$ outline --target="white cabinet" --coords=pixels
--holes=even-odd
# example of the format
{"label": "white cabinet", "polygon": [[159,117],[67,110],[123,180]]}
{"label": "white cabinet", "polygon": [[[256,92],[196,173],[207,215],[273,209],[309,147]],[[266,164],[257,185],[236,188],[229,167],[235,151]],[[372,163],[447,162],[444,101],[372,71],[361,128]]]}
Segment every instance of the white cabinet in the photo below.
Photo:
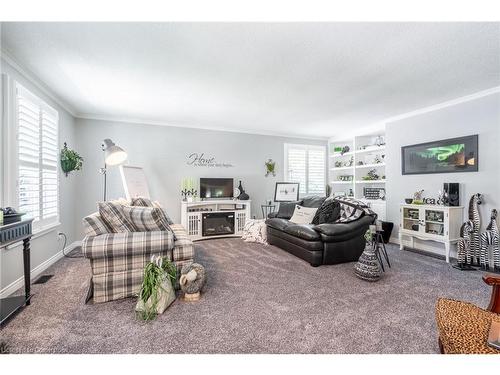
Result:
{"label": "white cabinet", "polygon": [[403,236],[410,236],[410,246],[414,249],[414,239],[427,240],[431,240],[445,244],[445,251],[446,261],[449,262],[450,248],[451,244],[458,241],[460,237],[460,229],[463,219],[463,207],[456,207],[432,205],[424,205],[402,204],[400,208],[400,224],[399,235],[400,249],[403,250]]}
{"label": "white cabinet", "polygon": [[[247,219],[251,218],[251,213],[250,208],[251,204],[250,200],[243,201],[239,200],[205,200],[191,202],[183,201],[181,204],[181,223],[185,228],[190,239],[194,241],[204,239],[226,237],[241,237]],[[234,233],[219,235],[203,235],[204,215],[208,213],[213,214],[221,213],[230,214],[234,220]]]}

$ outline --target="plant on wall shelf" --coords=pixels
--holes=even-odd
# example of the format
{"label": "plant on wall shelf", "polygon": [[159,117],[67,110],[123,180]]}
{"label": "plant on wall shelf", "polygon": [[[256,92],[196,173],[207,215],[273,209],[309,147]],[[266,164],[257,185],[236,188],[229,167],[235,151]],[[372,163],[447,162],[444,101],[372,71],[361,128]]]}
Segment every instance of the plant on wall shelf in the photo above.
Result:
{"label": "plant on wall shelf", "polygon": [[268,177],[269,174],[272,174],[272,176],[276,176],[275,169],[275,163],[272,159],[268,159],[268,160],[269,161],[265,162],[266,168],[266,172],[265,177]]}
{"label": "plant on wall shelf", "polygon": [[67,147],[66,141],[60,155],[61,167],[66,176],[72,171],[81,170],[83,163],[83,158],[75,151]]}

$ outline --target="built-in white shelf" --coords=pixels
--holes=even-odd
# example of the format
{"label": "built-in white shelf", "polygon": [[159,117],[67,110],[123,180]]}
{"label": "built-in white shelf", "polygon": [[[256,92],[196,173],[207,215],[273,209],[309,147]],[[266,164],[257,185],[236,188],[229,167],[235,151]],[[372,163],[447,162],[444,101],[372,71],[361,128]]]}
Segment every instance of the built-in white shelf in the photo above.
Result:
{"label": "built-in white shelf", "polygon": [[355,181],[356,183],[361,184],[383,184],[387,181],[385,179],[382,179],[378,180],[359,180]]}
{"label": "built-in white shelf", "polygon": [[332,184],[352,184],[355,182],[353,181],[331,181]]}
{"label": "built-in white shelf", "polygon": [[[343,193],[347,195],[352,195],[356,199],[362,200],[368,204],[372,210],[376,212],[380,220],[386,220],[386,201],[381,199],[371,200],[364,198],[365,191],[368,189],[380,189],[385,190],[386,184],[386,180],[381,177],[385,175],[386,162],[381,156],[385,154],[386,146],[384,145],[378,147],[376,143],[385,141],[379,137],[384,135],[384,129],[379,129],[378,131],[357,135],[351,138],[331,138],[328,143],[329,161],[328,171],[329,175],[328,179],[335,193]],[[376,169],[381,179],[377,180],[362,180],[367,174],[370,169]],[[353,167],[335,167],[335,162],[342,161],[342,166],[352,158],[353,162]],[[353,175],[352,181],[342,181],[338,180],[338,175]],[[336,147],[344,147],[349,146],[349,152],[343,154],[334,151]],[[375,163],[375,160],[379,160],[383,163]],[[361,162],[366,164],[358,165]]]}
{"label": "built-in white shelf", "polygon": [[354,154],[354,152],[347,152],[343,154],[339,153],[334,153],[330,154],[331,157],[336,158],[348,156],[353,156]]}
{"label": "built-in white shelf", "polygon": [[373,163],[375,164],[371,164],[357,165],[356,168],[358,169],[365,168],[369,168],[382,167],[386,165],[385,163]]}
{"label": "built-in white shelf", "polygon": [[383,146],[377,146],[369,147],[365,149],[357,150],[355,152],[356,154],[373,153],[379,152],[385,150],[385,145]]}
{"label": "built-in white shelf", "polygon": [[335,167],[329,169],[332,171],[349,170],[350,170],[354,168],[354,166],[347,166],[345,167]]}

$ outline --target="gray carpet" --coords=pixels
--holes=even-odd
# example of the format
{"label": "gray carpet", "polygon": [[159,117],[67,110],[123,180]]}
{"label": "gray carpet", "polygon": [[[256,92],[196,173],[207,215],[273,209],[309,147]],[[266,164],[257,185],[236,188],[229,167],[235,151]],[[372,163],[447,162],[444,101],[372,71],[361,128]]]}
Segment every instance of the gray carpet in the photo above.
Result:
{"label": "gray carpet", "polygon": [[201,300],[194,304],[178,300],[154,322],[146,323],[136,320],[134,314],[135,298],[94,305],[84,305],[89,272],[88,260],[80,259],[63,259],[46,272],[56,275],[45,284],[34,286],[32,304],[12,319],[2,331],[2,337],[14,353],[437,353],[434,305],[438,296],[455,298],[486,306],[491,290],[481,282],[481,272],[462,272],[451,268],[444,261],[389,247],[392,267],[378,283],[367,283],[353,276],[353,263],[315,268],[276,247],[245,243],[238,238],[198,242],[196,259],[207,267],[208,282]]}

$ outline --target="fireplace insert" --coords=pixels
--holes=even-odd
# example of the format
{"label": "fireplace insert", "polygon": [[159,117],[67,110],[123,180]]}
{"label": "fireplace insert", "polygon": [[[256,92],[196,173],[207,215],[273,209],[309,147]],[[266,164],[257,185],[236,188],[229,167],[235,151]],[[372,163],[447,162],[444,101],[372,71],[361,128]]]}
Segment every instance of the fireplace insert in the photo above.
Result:
{"label": "fireplace insert", "polygon": [[207,236],[226,235],[235,233],[235,227],[234,212],[218,212],[214,213],[202,213],[202,235]]}

